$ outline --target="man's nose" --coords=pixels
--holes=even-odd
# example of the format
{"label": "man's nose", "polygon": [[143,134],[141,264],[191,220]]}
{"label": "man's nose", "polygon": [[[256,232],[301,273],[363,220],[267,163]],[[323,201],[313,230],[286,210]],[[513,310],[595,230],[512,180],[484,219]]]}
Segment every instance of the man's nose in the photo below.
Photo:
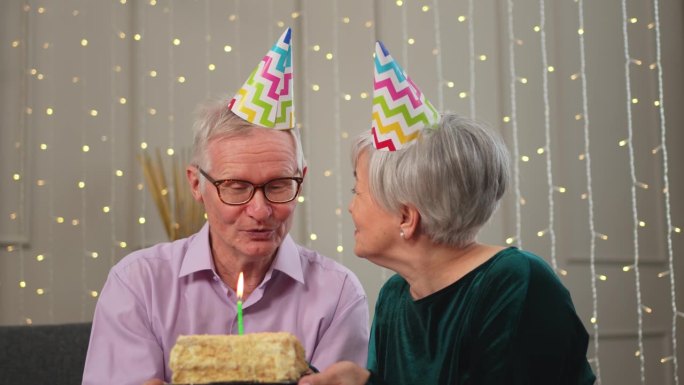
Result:
{"label": "man's nose", "polygon": [[251,200],[247,204],[247,213],[252,217],[256,219],[264,219],[269,217],[272,213],[272,209],[271,202],[268,201],[265,196],[262,188],[257,188]]}

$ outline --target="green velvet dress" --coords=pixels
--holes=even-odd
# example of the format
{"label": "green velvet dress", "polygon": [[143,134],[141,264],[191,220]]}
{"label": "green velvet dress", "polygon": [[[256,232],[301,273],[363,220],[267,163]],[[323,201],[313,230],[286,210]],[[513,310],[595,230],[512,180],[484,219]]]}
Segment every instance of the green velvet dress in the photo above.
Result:
{"label": "green velvet dress", "polygon": [[587,360],[588,335],[576,313],[569,293],[546,262],[536,255],[512,247],[501,251],[489,260],[451,285],[416,302],[410,295],[408,283],[398,275],[392,276],[382,288],[377,301],[369,348],[368,366],[372,376],[367,384],[416,385],[447,384],[453,385],[552,384],[594,384],[595,377]]}

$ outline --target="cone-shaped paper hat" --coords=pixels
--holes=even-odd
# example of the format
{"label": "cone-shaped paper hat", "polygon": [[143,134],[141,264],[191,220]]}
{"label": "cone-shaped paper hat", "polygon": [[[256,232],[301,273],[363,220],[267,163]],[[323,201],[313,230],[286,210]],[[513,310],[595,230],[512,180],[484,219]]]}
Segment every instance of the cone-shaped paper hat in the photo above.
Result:
{"label": "cone-shaped paper hat", "polygon": [[406,146],[420,135],[421,129],[432,127],[439,122],[439,114],[433,106],[425,97],[400,66],[392,57],[382,43],[378,41],[375,48],[374,69],[374,88],[372,114],[372,132],[375,148],[379,150],[396,151]]}
{"label": "cone-shaped paper hat", "polygon": [[281,36],[262,60],[241,88],[229,103],[228,107],[232,112],[253,124],[269,128],[282,129],[290,129],[295,126],[294,115],[291,43],[291,30],[289,27]]}

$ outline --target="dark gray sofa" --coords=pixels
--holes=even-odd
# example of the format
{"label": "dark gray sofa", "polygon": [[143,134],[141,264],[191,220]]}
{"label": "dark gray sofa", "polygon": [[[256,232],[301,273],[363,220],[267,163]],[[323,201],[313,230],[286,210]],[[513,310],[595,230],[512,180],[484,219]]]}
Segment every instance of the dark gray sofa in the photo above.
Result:
{"label": "dark gray sofa", "polygon": [[0,385],[81,385],[83,369],[89,340],[91,323],[42,325],[30,326],[0,326]]}

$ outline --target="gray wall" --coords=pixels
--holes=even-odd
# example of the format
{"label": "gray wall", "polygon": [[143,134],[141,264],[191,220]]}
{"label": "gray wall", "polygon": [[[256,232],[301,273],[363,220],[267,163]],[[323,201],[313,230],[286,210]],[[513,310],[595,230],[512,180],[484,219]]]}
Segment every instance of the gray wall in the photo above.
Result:
{"label": "gray wall", "polygon": [[[353,179],[348,159],[350,138],[369,127],[373,43],[380,38],[437,108],[475,116],[500,130],[518,158],[515,169],[517,181],[479,240],[499,244],[510,242],[541,255],[558,268],[593,339],[589,355],[605,384],[673,384],[673,296],[682,271],[682,233],[667,226],[684,226],[682,158],[683,41],[681,1],[545,1],[542,31],[540,1],[447,0],[393,2],[384,0],[288,1],[106,1],[68,0],[53,2],[7,0],[0,3],[0,239],[0,324],[38,324],[89,321],[108,269],[130,251],[167,239],[136,158],[145,142],[149,151],[175,149],[175,160],[189,144],[194,106],[208,96],[232,95],[287,25],[293,28],[297,119],[300,123],[310,168],[292,236],[345,264],[359,274],[373,306],[379,288],[391,273],[353,256],[353,225],[346,211]],[[628,54],[632,60],[626,76],[622,5],[626,6]],[[655,66],[659,31],[662,71]],[[660,5],[659,28],[655,24],[654,3]],[[580,41],[580,6],[585,30]],[[684,341],[680,316],[676,334]],[[544,72],[544,56],[554,72]],[[622,270],[638,261],[637,269]]]}

